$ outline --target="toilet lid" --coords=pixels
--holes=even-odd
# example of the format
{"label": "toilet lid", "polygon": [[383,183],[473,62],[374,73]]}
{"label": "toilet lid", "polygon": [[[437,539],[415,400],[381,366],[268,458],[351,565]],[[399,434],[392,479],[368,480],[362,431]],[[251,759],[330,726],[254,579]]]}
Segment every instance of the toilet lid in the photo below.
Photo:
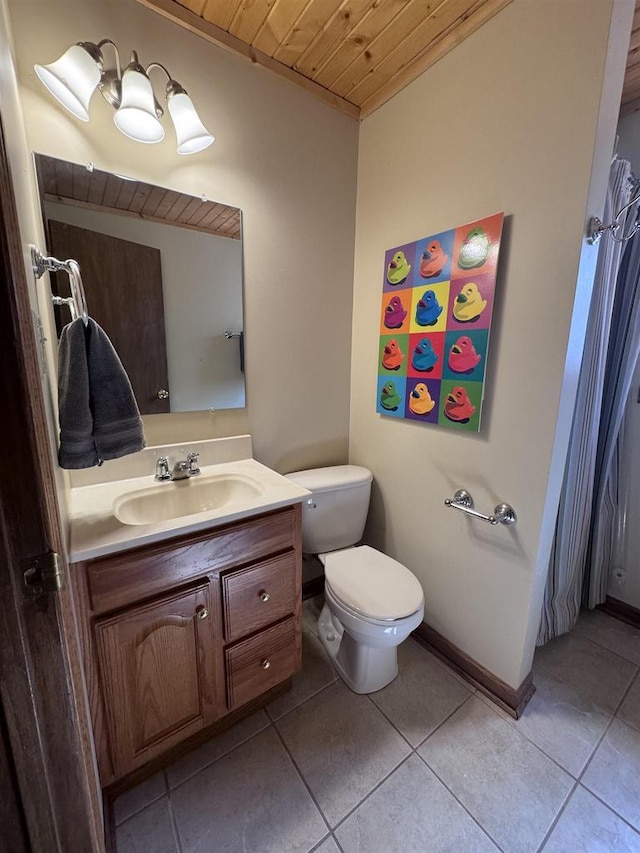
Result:
{"label": "toilet lid", "polygon": [[423,592],[419,581],[404,565],[367,545],[326,554],[324,567],[326,580],[337,598],[356,611],[372,619],[390,620],[403,618],[416,612],[423,605]]}

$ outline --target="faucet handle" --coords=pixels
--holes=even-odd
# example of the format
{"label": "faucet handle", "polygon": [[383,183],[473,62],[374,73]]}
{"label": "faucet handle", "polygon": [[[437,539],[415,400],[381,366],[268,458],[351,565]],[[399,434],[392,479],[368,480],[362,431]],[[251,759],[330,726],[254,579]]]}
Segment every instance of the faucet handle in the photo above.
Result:
{"label": "faucet handle", "polygon": [[200,474],[200,467],[198,466],[199,452],[191,452],[187,454],[186,460],[188,464],[188,470],[189,476],[194,476]]}
{"label": "faucet handle", "polygon": [[161,481],[171,479],[171,474],[169,470],[169,461],[167,456],[161,456],[156,460],[155,479]]}

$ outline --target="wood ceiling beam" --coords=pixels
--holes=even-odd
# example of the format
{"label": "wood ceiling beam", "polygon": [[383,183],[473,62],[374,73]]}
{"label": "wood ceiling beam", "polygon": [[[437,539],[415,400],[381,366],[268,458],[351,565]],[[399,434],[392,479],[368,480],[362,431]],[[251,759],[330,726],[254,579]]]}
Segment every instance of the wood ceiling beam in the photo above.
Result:
{"label": "wood ceiling beam", "polygon": [[261,52],[229,33],[187,9],[173,0],[136,0],[142,5],[155,11],[191,32],[224,49],[249,60],[255,65],[265,68],[281,77],[313,94],[321,100],[355,119],[359,119],[360,111],[358,107]]}

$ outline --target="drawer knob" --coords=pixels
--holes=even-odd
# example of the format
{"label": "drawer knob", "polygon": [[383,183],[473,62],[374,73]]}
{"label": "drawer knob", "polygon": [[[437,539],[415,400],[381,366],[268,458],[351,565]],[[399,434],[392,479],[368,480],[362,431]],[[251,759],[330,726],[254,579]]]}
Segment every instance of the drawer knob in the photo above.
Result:
{"label": "drawer knob", "polygon": [[202,605],[201,605],[196,608],[196,614],[199,620],[203,620],[207,618],[209,614],[208,609]]}
{"label": "drawer knob", "polygon": [[271,664],[270,660],[265,658],[261,662],[261,667],[266,670],[266,669],[270,668]]}
{"label": "drawer knob", "polygon": [[270,594],[265,590],[261,590],[258,594],[261,601],[265,603],[269,601],[270,599]]}

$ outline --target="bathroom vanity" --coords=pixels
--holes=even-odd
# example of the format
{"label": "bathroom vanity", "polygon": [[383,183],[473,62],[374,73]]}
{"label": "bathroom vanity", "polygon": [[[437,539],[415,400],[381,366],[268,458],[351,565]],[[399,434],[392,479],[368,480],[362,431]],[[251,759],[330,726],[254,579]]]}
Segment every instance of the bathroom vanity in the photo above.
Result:
{"label": "bathroom vanity", "polygon": [[[175,758],[177,745],[195,743],[250,712],[290,685],[290,679],[301,666],[301,501],[307,493],[266,468],[254,476],[263,485],[262,510],[233,500],[229,506],[154,523],[124,525],[103,507],[114,505],[113,493],[143,494],[135,480],[89,487],[81,499],[86,516],[71,518],[77,541],[84,541],[84,552],[72,549],[71,579],[79,624],[101,786],[109,787],[149,764],[153,770],[167,757]],[[226,470],[263,469],[253,459],[205,468],[197,486],[201,492]],[[195,493],[196,480],[189,484],[169,483],[147,489],[150,496],[161,494],[179,500]]]}

